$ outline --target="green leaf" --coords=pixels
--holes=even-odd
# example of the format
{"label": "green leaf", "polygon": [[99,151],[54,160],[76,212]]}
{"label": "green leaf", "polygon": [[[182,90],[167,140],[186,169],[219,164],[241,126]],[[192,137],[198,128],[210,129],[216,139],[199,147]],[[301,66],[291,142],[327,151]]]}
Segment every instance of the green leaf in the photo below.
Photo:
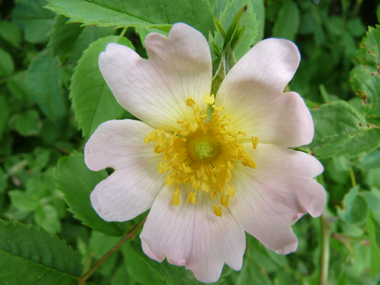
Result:
{"label": "green leaf", "polygon": [[11,79],[7,82],[7,87],[13,96],[23,103],[24,106],[28,106],[33,104],[31,103],[34,103],[33,99],[31,98],[28,91],[26,87],[26,71],[22,71],[24,72],[19,72],[14,74]]}
{"label": "green leaf", "polygon": [[[165,260],[160,263],[147,257],[141,248],[141,244],[135,242],[131,242],[130,245],[135,252],[143,261],[146,265],[156,273],[158,273],[161,278],[166,281],[166,284],[171,285],[182,284],[184,285],[203,284],[196,280],[192,272],[185,269],[182,265],[182,267],[175,266],[170,264]],[[220,279],[218,283],[224,280]]]}
{"label": "green leaf", "polygon": [[355,166],[361,169],[365,170],[369,169],[376,168],[380,167],[380,150],[376,150],[362,157],[356,165],[355,163]]}
{"label": "green leaf", "polygon": [[370,217],[367,221],[367,226],[369,233],[370,240],[371,258],[371,265],[370,274],[371,278],[374,278],[379,270],[380,266],[380,250],[378,246],[377,245],[376,240],[375,227],[372,219]]}
{"label": "green leaf", "polygon": [[0,280],[5,284],[60,284],[64,285],[68,284],[73,285],[78,284],[77,276],[80,276],[82,269],[79,256],[55,235],[51,235],[39,228],[23,225],[16,222],[7,224],[0,220]]}
{"label": "green leaf", "polygon": [[[82,129],[83,136],[88,139],[90,136],[100,124],[108,120],[121,118],[124,112],[124,110],[117,102],[111,91],[103,78],[98,66],[98,62],[99,54],[104,50],[108,43],[114,43],[118,42],[118,36],[110,36],[98,40],[90,45],[81,58],[75,70],[72,80],[70,97],[72,100],[72,105],[79,128]],[[133,47],[128,40],[127,45]]]}
{"label": "green leaf", "polygon": [[367,202],[371,209],[375,214],[375,216],[380,217],[380,191],[375,188],[374,188],[370,191],[366,191],[360,192],[360,196],[362,196]]}
{"label": "green leaf", "polygon": [[8,76],[12,74],[13,73],[15,68],[12,56],[7,52],[4,50],[0,48],[0,77],[4,76]]}
{"label": "green leaf", "polygon": [[[121,238],[119,237],[112,237],[96,231],[92,231],[90,242],[90,247],[92,251],[92,256],[94,256],[94,261],[98,261],[117,244],[120,242]],[[105,276],[110,276],[115,267],[117,260],[118,256],[118,252],[114,252],[106,261],[102,263],[102,266],[98,270],[98,272]]]}
{"label": "green leaf", "polygon": [[150,259],[143,253],[141,248],[141,244],[137,243],[133,241],[129,241],[123,245],[121,249],[124,259],[125,266],[129,276],[135,281],[141,284],[166,284],[163,280],[161,271],[157,271],[155,266],[160,267],[159,263],[155,261]]}
{"label": "green leaf", "polygon": [[376,29],[369,27],[367,32],[361,43],[357,52],[357,57],[361,65],[354,67],[350,74],[350,80],[352,88],[357,96],[362,100],[362,112],[369,118],[380,118],[380,97],[378,92],[379,88],[380,53],[380,48],[379,44],[380,40],[380,31],[377,25]]}
{"label": "green leaf", "polygon": [[39,207],[38,207],[36,212],[35,213],[34,218],[37,224],[41,226],[43,228],[48,232],[53,233],[60,232],[61,230],[61,226],[60,219],[59,219],[57,211],[53,206],[49,205],[43,205]]}
{"label": "green leaf", "polygon": [[16,47],[19,47],[21,42],[22,38],[21,30],[12,22],[0,22],[0,37],[11,44]]}
{"label": "green leaf", "polygon": [[300,13],[298,7],[293,1],[289,0],[282,6],[280,10],[277,18],[273,28],[272,35],[273,37],[284,38],[294,41],[296,35],[299,27],[300,19]]}
{"label": "green leaf", "polygon": [[[260,0],[229,0],[226,4],[224,9],[220,16],[220,22],[226,31],[230,26],[232,22],[234,15],[245,6],[247,5],[247,9],[244,16],[241,20],[240,25],[246,27],[242,35],[241,39],[237,45],[234,50],[234,54],[237,61],[249,50],[252,46],[263,38],[263,28],[264,22],[260,22],[259,20],[263,20],[265,15],[263,2]],[[218,46],[222,46],[223,38],[219,33],[215,33],[215,39]]]}
{"label": "green leaf", "polygon": [[32,43],[42,43],[47,41],[48,37],[47,35],[49,32],[54,19],[55,14],[43,7],[48,4],[48,0],[17,0],[15,8],[12,15],[13,22],[21,28],[25,33],[25,39]]}
{"label": "green leaf", "polygon": [[58,60],[54,58],[51,49],[46,49],[37,55],[30,65],[26,78],[26,81],[29,92],[32,97],[37,103],[41,109],[50,120],[54,121],[66,114],[66,99],[64,99],[59,80],[59,65]]}
{"label": "green leaf", "polygon": [[66,24],[68,18],[62,15],[56,15],[52,28],[50,36],[50,40],[48,45],[52,50],[54,56],[58,56],[61,62],[63,62],[70,52],[76,40],[81,32],[80,23],[76,23]]}
{"label": "green leaf", "polygon": [[54,55],[58,55],[61,62],[65,62],[66,58],[69,58],[70,63],[76,63],[81,56],[83,51],[88,48],[91,43],[99,38],[105,37],[114,33],[114,29],[111,27],[106,28],[102,27],[90,26],[81,28],[79,23],[65,23],[70,19],[62,15],[57,15],[53,24],[53,28],[51,32],[50,37],[49,45],[52,50]]}
{"label": "green leaf", "polygon": [[14,116],[10,119],[10,127],[18,132],[20,135],[25,136],[30,136],[37,135],[39,132],[41,128],[41,124],[39,120],[39,115],[37,111],[33,109],[30,109],[24,113],[18,114]]}
{"label": "green leaf", "polygon": [[68,157],[64,157],[59,160],[55,173],[55,184],[58,190],[64,194],[64,198],[68,205],[70,210],[78,220],[97,231],[107,234],[107,235],[118,236],[122,235],[122,232],[116,223],[109,223],[100,218],[94,210],[91,205],[89,196],[92,191],[99,182],[107,178],[107,174],[105,170],[97,172],[93,172],[87,168],[84,162],[84,156],[82,153],[74,152]]}
{"label": "green leaf", "polygon": [[368,217],[369,213],[369,208],[367,203],[365,199],[361,196],[357,195],[360,188],[360,186],[358,185],[352,188],[351,188],[349,192],[345,195],[343,202],[343,210],[338,208],[338,214],[342,220],[348,223],[353,224],[358,224],[366,221]]}
{"label": "green leaf", "polygon": [[181,22],[187,23],[203,33],[206,38],[208,34],[208,30],[214,31],[214,27],[213,18],[210,5],[207,0],[192,0],[191,2],[184,0],[176,0],[172,1],[162,0],[134,1],[121,1],[93,0],[51,0],[48,5],[47,8],[52,10],[58,14],[62,14],[70,18],[70,22],[79,22],[85,25],[111,26],[124,27],[132,26],[143,27],[149,27],[166,25]]}
{"label": "green leaf", "polygon": [[370,152],[375,149],[380,145],[380,129],[374,128],[367,124],[365,118],[348,103],[340,100],[325,104],[310,110],[315,124],[315,133],[313,143],[300,148],[309,149],[311,153],[319,158],[325,158],[340,155],[356,155],[363,152]]}

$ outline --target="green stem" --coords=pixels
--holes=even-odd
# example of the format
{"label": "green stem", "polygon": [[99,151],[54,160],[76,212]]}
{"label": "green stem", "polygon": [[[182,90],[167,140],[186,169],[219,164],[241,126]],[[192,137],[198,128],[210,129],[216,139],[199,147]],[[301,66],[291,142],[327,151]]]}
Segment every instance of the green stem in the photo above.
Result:
{"label": "green stem", "polygon": [[330,241],[331,233],[329,224],[328,224],[326,211],[323,211],[323,212],[320,218],[321,226],[321,234],[322,242],[321,240],[322,245],[321,250],[320,264],[319,285],[327,285],[328,277],[329,266],[330,246]]}
{"label": "green stem", "polygon": [[127,26],[126,28],[125,26],[120,34],[118,39],[120,40],[123,36],[124,37],[125,34],[127,30]]}
{"label": "green stem", "polygon": [[147,217],[144,217],[132,230],[128,232],[124,238],[117,244],[106,254],[86,273],[82,276],[78,278],[79,284],[80,285],[82,285],[86,283],[86,281],[97,269],[110,255],[121,247],[126,241],[134,236],[139,229],[143,226],[145,222]]}
{"label": "green stem", "polygon": [[354,187],[356,186],[356,181],[354,172],[352,166],[350,169],[350,175],[353,188]]}

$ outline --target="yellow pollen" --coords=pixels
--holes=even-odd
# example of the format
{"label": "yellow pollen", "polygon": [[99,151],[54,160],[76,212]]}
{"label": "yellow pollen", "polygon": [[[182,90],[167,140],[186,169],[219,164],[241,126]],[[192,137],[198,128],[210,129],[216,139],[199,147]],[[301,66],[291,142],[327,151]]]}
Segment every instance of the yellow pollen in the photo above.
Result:
{"label": "yellow pollen", "polygon": [[[210,200],[214,200],[213,211],[216,216],[222,217],[222,207],[228,207],[230,198],[235,197],[235,188],[230,184],[233,174],[235,164],[240,163],[245,166],[256,169],[257,165],[253,159],[244,149],[246,144],[251,142],[254,150],[258,145],[258,138],[253,136],[249,139],[245,138],[239,139],[243,136],[247,137],[247,133],[240,131],[234,132],[233,127],[230,122],[233,118],[231,114],[220,115],[224,110],[224,106],[215,106],[215,96],[207,93],[204,99],[207,108],[206,113],[202,113],[202,108],[191,97],[186,100],[186,105],[193,110],[193,118],[188,121],[177,121],[178,125],[164,126],[148,134],[144,139],[144,143],[155,142],[154,152],[163,155],[163,159],[158,164],[158,173],[166,173],[165,182],[172,190],[172,205],[178,207],[181,202],[180,195],[181,191],[187,191],[187,204],[196,204],[198,190],[209,194]],[[207,120],[207,111],[211,105],[213,110],[212,118]]]}

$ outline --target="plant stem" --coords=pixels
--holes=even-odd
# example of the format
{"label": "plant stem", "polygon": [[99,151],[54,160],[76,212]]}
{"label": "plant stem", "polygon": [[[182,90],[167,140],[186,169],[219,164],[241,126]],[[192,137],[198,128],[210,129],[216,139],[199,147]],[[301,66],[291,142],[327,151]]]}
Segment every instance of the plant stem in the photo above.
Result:
{"label": "plant stem", "polygon": [[122,31],[119,36],[119,40],[120,38],[121,40],[122,36],[123,38],[127,30],[127,27],[124,27]]}
{"label": "plant stem", "polygon": [[350,169],[350,175],[353,188],[354,186],[355,188],[356,184],[355,175],[352,166]]}
{"label": "plant stem", "polygon": [[319,285],[326,285],[328,280],[329,263],[330,247],[330,241],[331,233],[329,224],[328,224],[326,211],[323,211],[323,212],[320,218],[321,226],[321,236],[322,240],[321,241],[322,245],[321,247],[320,268],[319,281]]}
{"label": "plant stem", "polygon": [[86,281],[97,269],[110,255],[121,247],[126,241],[134,236],[139,229],[143,226],[145,222],[147,217],[144,217],[132,230],[128,232],[124,238],[118,243],[107,253],[86,273],[82,276],[78,278],[79,284],[82,285],[86,283]]}

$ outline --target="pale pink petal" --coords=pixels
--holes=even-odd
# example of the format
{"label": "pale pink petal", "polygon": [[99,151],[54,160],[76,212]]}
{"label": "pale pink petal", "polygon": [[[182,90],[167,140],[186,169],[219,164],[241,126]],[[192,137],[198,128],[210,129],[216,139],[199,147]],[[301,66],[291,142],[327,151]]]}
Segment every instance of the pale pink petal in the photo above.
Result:
{"label": "pale pink petal", "polygon": [[105,220],[110,221],[124,221],[132,219],[150,208],[155,198],[164,185],[164,176],[157,171],[157,166],[163,155],[158,155],[154,153],[155,144],[145,144],[143,141],[146,135],[154,129],[139,121],[127,120],[105,122],[98,127],[85,146],[85,162],[89,169],[96,171],[109,167],[115,168],[115,172],[96,186],[90,196],[92,205],[97,213]]}
{"label": "pale pink petal", "polygon": [[212,70],[211,57],[207,41],[201,33],[185,24],[179,23],[172,26],[168,38],[158,33],[149,34],[146,38],[145,43],[148,54],[149,60],[143,59],[134,51],[128,47],[112,43],[107,46],[106,51],[100,54],[99,61],[99,67],[107,83],[119,104],[131,113],[148,124],[156,128],[160,128],[164,125],[173,125],[179,120],[189,120],[192,116],[193,110],[186,106],[186,98],[191,97],[200,103],[211,88]]}
{"label": "pale pink petal", "polygon": [[269,143],[285,146],[298,146],[311,143],[314,132],[314,126],[309,112],[302,98],[296,93],[292,92],[283,94],[284,87],[292,78],[299,64],[300,58],[298,49],[292,42],[282,39],[266,39],[255,45],[230,71],[219,89],[216,100],[216,105],[221,105],[225,107],[225,112],[233,115],[232,124],[235,130],[245,132],[250,136],[257,136],[260,142]]}
{"label": "pale pink petal", "polygon": [[224,263],[236,270],[240,270],[242,265],[242,260],[245,249],[245,235],[243,230],[231,215],[228,209],[224,209],[222,218],[216,216],[213,211],[212,207],[213,203],[210,199],[209,194],[199,191],[195,205],[191,204],[186,204],[187,194],[187,189],[181,190],[181,204],[177,207],[171,205],[172,195],[171,191],[169,187],[165,187],[158,195],[152,207],[140,236],[144,252],[150,257],[160,262],[166,257],[169,263],[181,266],[185,265],[187,269],[193,270],[194,275],[199,281],[207,283],[215,282],[219,279]]}
{"label": "pale pink petal", "polygon": [[319,161],[306,153],[293,151],[279,146],[260,143],[255,151],[250,145],[246,144],[245,148],[252,156],[257,165],[257,169],[255,170],[236,163],[234,168],[231,183],[236,187],[236,194],[230,201],[229,207],[233,215],[244,229],[259,240],[268,248],[280,254],[286,254],[297,249],[297,239],[290,227],[304,214],[308,212],[314,217],[321,215],[326,202],[326,194],[324,188],[313,178],[323,172],[323,167]]}

